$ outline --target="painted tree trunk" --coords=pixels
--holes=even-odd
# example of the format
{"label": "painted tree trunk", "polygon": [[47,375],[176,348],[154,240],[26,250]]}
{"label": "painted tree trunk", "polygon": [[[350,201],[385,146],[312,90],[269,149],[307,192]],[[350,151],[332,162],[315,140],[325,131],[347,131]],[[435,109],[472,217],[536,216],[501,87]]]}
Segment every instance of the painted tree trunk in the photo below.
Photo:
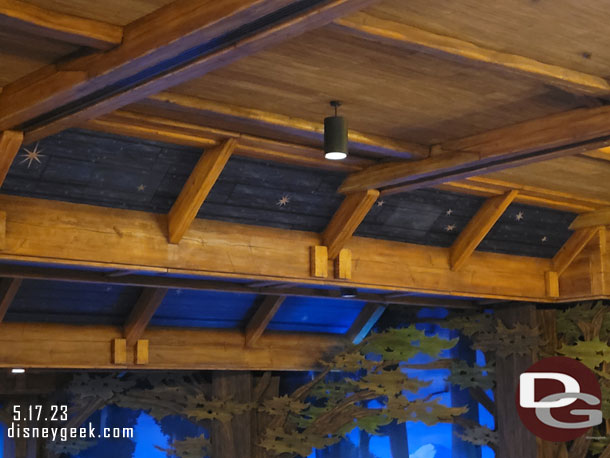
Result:
{"label": "painted tree trunk", "polygon": [[[537,458],[537,449],[535,436],[529,432],[521,422],[516,409],[515,400],[519,377],[533,362],[533,355],[510,355],[504,358],[498,358],[496,362],[496,399],[499,439],[497,458]],[[498,317],[507,327],[513,327],[518,323],[534,326],[536,325],[536,311],[533,305],[520,305],[513,304],[496,312]]]}
{"label": "painted tree trunk", "polygon": [[[478,403],[470,395],[469,391],[460,389],[459,386],[451,385],[451,403],[453,407],[457,407],[468,406],[468,412],[463,416],[476,423],[479,423]],[[463,440],[457,435],[463,432],[463,427],[457,424],[453,424],[452,429],[452,450],[453,456],[464,458],[481,458],[481,448]],[[456,359],[464,361],[471,365],[476,364],[476,352],[471,349],[472,342],[467,337],[460,335],[456,332],[451,337],[459,337],[458,344],[452,349],[452,357]]]}
{"label": "painted tree trunk", "polygon": [[390,439],[390,446],[392,458],[409,458],[409,452],[407,430],[405,423],[399,424],[395,421],[386,426],[388,435]]}

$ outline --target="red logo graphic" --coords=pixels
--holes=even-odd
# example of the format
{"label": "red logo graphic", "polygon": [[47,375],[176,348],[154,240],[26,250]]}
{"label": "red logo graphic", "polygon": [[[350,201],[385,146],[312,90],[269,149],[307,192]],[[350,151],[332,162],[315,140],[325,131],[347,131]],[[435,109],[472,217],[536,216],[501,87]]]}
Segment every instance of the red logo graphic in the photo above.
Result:
{"label": "red logo graphic", "polygon": [[535,435],[545,440],[559,442],[572,440],[583,435],[592,427],[602,423],[601,402],[601,388],[594,373],[577,360],[565,357],[552,357],[539,360],[520,376],[519,386],[516,395],[517,410],[524,425]]}

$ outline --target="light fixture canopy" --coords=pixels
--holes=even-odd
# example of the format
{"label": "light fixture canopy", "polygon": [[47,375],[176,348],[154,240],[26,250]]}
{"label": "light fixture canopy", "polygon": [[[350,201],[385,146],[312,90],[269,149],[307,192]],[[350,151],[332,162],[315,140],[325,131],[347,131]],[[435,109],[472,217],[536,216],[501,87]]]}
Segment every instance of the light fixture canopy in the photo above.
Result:
{"label": "light fixture canopy", "polygon": [[342,103],[338,101],[331,101],[330,104],[335,109],[335,114],[336,115],[324,118],[324,144],[325,158],[331,160],[342,160],[346,158],[348,154],[348,133],[347,120],[343,117],[337,115],[337,109]]}
{"label": "light fixture canopy", "polygon": [[340,294],[342,298],[356,298],[358,293],[356,288],[348,287],[343,287],[341,288],[340,289]]}

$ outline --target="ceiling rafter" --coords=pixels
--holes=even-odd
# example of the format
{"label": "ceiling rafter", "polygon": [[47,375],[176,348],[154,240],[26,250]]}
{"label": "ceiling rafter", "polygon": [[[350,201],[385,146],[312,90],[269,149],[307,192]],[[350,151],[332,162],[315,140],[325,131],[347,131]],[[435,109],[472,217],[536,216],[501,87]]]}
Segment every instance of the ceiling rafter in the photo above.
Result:
{"label": "ceiling rafter", "polygon": [[0,133],[0,187],[1,187],[16,156],[21,147],[23,140],[23,133],[21,132],[8,130]]}
{"label": "ceiling rafter", "polygon": [[0,0],[0,25],[12,30],[36,35],[44,38],[48,38],[80,46],[84,46],[101,50],[107,50],[122,43],[123,33],[122,27],[103,22],[67,14],[60,13],[47,9],[41,8],[33,4],[18,0]]}
{"label": "ceiling rafter", "polygon": [[6,314],[21,286],[22,279],[18,278],[5,278],[0,281],[0,323],[2,323]]}
{"label": "ceiling rafter", "polygon": [[169,143],[205,148],[218,145],[226,138],[238,138],[239,142],[234,154],[238,156],[268,160],[276,162],[333,170],[351,172],[360,170],[365,166],[374,162],[370,160],[351,155],[344,161],[331,161],[324,159],[320,149],[287,142],[278,141],[232,131],[203,126],[161,117],[119,110],[115,112],[87,122],[82,126],[88,129],[109,133],[147,139]]}
{"label": "ceiling rafter", "polygon": [[490,198],[486,200],[478,211],[461,232],[450,248],[450,261],[452,270],[458,270],[465,264],[477,247],[493,227],[494,225],[518,195],[518,191],[513,190],[505,194]]}
{"label": "ceiling rafter", "polygon": [[[31,142],[102,115],[228,64],[271,45],[325,25],[337,18],[367,6],[373,0],[332,0],[328,2],[315,1],[288,6],[284,0],[234,0],[219,2],[202,2],[195,0],[175,1],[126,26],[122,44],[108,51],[96,53],[46,68],[37,75],[27,76],[4,87],[0,97],[0,129],[6,130],[18,125],[25,125],[25,142]],[[211,49],[206,45],[216,39],[218,43]]]}
{"label": "ceiling rafter", "polygon": [[124,325],[124,335],[128,346],[133,345],[141,338],[153,316],[161,305],[168,291],[166,288],[144,288],[141,293],[136,303],[132,309]]}
{"label": "ceiling rafter", "polygon": [[365,191],[353,193],[346,196],[324,231],[322,235],[322,244],[328,248],[328,259],[334,260],[349,241],[356,230],[376,201],[379,195],[379,191],[370,189]]}
{"label": "ceiling rafter", "polygon": [[238,140],[228,139],[220,145],[203,153],[170,211],[168,215],[168,238],[171,243],[179,243],[197,215],[202,205],[235,149]]}
{"label": "ceiling rafter", "polygon": [[245,347],[251,347],[255,346],[273,318],[286,298],[285,296],[265,296],[259,305],[258,305],[254,314],[248,322],[245,329]]}
{"label": "ceiling rafter", "polygon": [[553,258],[552,263],[553,270],[559,277],[563,274],[576,258],[599,231],[600,227],[590,227],[586,228],[578,229],[565,243]]}
{"label": "ceiling rafter", "polygon": [[[216,119],[224,119],[233,123],[245,122],[252,123],[257,127],[270,128],[279,133],[297,134],[321,144],[323,139],[324,127],[323,122],[314,122],[302,119],[245,107],[237,106],[169,92],[162,92],[148,98],[147,103],[151,104],[155,111],[179,110]],[[407,159],[415,157],[427,157],[429,153],[429,146],[360,132],[350,129],[348,134],[351,150],[364,154],[377,156]]]}
{"label": "ceiling rafter", "polygon": [[382,195],[389,195],[424,187],[438,186],[444,183],[563,156],[576,154],[610,144],[610,106],[578,109],[505,127],[457,140],[446,142],[433,149],[433,156],[417,161],[392,162],[371,166],[348,177],[340,187],[340,192],[346,193],[367,189],[381,189]]}
{"label": "ceiling rafter", "polygon": [[358,344],[365,338],[381,317],[386,308],[384,305],[372,303],[366,303],[346,333],[345,337],[351,342],[355,344]]}
{"label": "ceiling rafter", "polygon": [[610,207],[605,207],[607,208],[602,208],[596,211],[581,214],[572,222],[569,228],[572,230],[576,230],[588,228],[598,226],[610,226]]}
{"label": "ceiling rafter", "polygon": [[342,30],[370,40],[429,54],[443,58],[460,61],[470,64],[528,77],[578,94],[593,96],[606,96],[610,94],[610,84],[606,79],[574,70],[537,61],[530,58],[485,48],[463,40],[431,32],[405,24],[379,18],[364,12],[359,12],[353,15],[336,20],[334,25]]}

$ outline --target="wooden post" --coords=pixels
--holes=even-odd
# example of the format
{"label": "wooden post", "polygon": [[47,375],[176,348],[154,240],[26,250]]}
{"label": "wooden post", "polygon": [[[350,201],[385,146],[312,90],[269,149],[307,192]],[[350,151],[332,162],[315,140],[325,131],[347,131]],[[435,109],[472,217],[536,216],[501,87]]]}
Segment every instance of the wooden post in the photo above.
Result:
{"label": "wooden post", "polygon": [[[504,358],[498,358],[496,365],[496,376],[497,382],[496,395],[497,419],[498,423],[499,439],[497,458],[537,458],[536,437],[525,428],[518,415],[515,402],[515,398],[519,377],[533,362],[533,355],[510,355]],[[536,311],[533,305],[512,305],[497,312],[497,316],[507,327],[512,328],[518,323],[531,326],[536,326]]]}
{"label": "wooden post", "polygon": [[[252,458],[252,416],[250,412],[235,416],[229,423],[213,422],[211,436],[213,457],[229,457]],[[224,371],[212,373],[212,396],[218,399],[230,399],[235,402],[250,402],[252,398],[252,375],[250,371],[239,372]]]}

